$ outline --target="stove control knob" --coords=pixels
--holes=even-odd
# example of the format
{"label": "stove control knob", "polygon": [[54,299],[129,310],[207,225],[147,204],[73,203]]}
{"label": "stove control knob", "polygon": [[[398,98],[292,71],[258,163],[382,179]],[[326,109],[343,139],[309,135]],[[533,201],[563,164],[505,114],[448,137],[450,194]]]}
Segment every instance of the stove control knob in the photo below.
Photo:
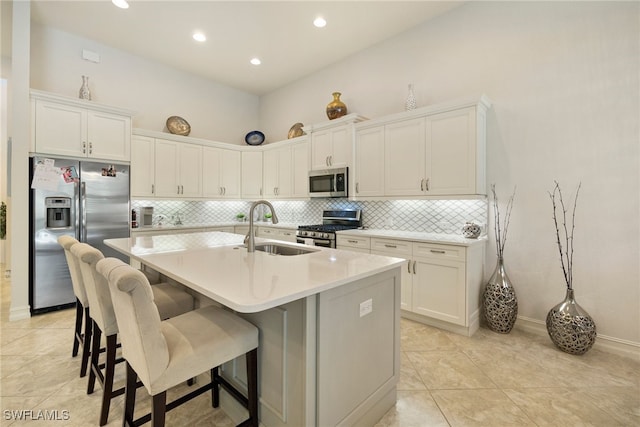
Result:
{"label": "stove control knob", "polygon": [[304,236],[306,235],[306,231],[299,230],[298,233],[299,236]]}
{"label": "stove control knob", "polygon": [[323,233],[322,236],[324,238],[328,238],[330,237],[328,233]]}
{"label": "stove control knob", "polygon": [[307,235],[310,237],[314,237],[316,234],[317,233],[310,231],[312,232],[308,232]]}

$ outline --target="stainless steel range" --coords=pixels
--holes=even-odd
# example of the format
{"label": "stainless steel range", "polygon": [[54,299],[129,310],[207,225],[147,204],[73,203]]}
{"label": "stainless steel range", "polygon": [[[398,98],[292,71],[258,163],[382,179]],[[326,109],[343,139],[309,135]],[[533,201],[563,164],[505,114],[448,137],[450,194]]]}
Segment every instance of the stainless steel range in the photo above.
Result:
{"label": "stainless steel range", "polygon": [[310,241],[304,239],[312,239],[313,245],[331,248],[336,248],[336,231],[358,228],[362,226],[361,214],[362,210],[323,210],[322,224],[314,225],[309,225],[299,226],[296,234],[298,243],[307,243]]}

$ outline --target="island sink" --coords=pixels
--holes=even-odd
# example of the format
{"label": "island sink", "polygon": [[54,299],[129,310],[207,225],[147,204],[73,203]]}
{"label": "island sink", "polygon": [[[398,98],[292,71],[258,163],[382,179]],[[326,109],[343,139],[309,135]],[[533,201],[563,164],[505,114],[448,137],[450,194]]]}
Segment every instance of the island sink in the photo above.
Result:
{"label": "island sink", "polygon": [[303,248],[273,243],[265,243],[261,244],[255,244],[255,250],[265,252],[274,255],[292,256],[297,255],[301,255],[310,253],[317,252],[317,250]]}

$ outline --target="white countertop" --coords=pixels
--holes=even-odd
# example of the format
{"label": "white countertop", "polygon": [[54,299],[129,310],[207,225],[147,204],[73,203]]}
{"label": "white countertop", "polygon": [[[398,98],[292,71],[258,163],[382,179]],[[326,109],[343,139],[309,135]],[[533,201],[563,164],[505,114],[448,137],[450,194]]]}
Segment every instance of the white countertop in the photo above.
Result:
{"label": "white countertop", "polygon": [[[259,312],[334,288],[350,282],[401,266],[407,262],[403,259],[280,242],[278,244],[301,247],[316,250],[312,253],[293,256],[272,255],[259,251],[249,253],[242,245],[244,236],[225,232],[201,232],[199,233],[146,236],[105,240],[106,245],[143,263],[194,290],[238,312]],[[270,240],[256,238],[256,242],[265,242]]]}
{"label": "white countertop", "polygon": [[337,232],[338,235],[344,235],[374,237],[387,238],[401,240],[415,241],[429,243],[447,244],[461,246],[471,246],[480,244],[484,245],[487,241],[486,236],[475,239],[466,238],[458,234],[444,234],[395,230],[373,229],[357,229],[355,230],[346,230]]}

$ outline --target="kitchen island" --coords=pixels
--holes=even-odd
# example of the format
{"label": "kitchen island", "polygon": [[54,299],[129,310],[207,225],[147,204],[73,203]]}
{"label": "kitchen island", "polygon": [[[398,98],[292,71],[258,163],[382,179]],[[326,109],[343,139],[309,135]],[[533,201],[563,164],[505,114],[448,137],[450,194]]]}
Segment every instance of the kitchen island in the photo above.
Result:
{"label": "kitchen island", "polygon": [[[243,244],[243,236],[224,232],[204,232],[106,240],[107,245],[193,291],[202,304],[216,303],[231,309],[257,326],[260,330],[259,367],[260,421],[264,426],[296,426],[373,425],[395,402],[400,369],[400,275],[406,260],[395,258],[257,239],[257,249],[266,242],[284,246],[285,252],[306,252],[295,255],[276,255],[260,250],[249,254]],[[236,364],[245,362],[237,358],[222,368],[223,375],[241,389],[245,388],[244,369],[236,369]],[[244,410],[232,399],[223,397],[221,404],[234,422],[245,418]]]}

